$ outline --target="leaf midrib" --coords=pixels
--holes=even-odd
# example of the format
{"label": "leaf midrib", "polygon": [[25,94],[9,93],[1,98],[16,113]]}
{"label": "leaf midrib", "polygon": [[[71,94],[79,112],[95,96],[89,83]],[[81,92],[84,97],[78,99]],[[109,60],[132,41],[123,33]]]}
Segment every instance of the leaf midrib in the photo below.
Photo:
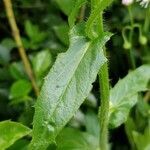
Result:
{"label": "leaf midrib", "polygon": [[[80,62],[81,64],[82,60],[87,52],[90,46],[91,46],[91,42],[87,42],[86,45],[87,43],[86,49],[82,56],[81,58],[80,56],[80,58],[77,64],[78,64],[73,71],[72,75],[68,81],[66,85],[66,86],[62,92],[62,93],[59,98],[55,107],[55,108],[52,113],[48,118],[49,122],[51,118],[54,114],[57,108],[57,107],[62,99],[63,99],[64,94],[66,91],[68,87],[68,86],[72,80],[73,76],[75,75],[76,71],[78,68],[79,65],[80,67]],[[81,39],[86,39],[84,37]],[[80,37],[82,37],[81,35]]]}

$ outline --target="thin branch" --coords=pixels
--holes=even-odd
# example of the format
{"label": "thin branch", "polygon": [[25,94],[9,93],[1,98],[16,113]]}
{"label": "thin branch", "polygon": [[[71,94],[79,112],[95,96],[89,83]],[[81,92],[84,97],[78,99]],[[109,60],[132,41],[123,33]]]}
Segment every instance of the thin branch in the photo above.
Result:
{"label": "thin branch", "polygon": [[31,81],[32,85],[36,95],[38,96],[39,92],[38,86],[37,85],[35,81],[34,75],[32,69],[27,55],[23,46],[23,45],[20,34],[19,29],[18,29],[14,14],[12,6],[11,0],[3,0],[5,7],[5,11],[6,9],[7,16],[12,32],[13,36],[18,48],[19,53],[24,65],[25,69],[26,72],[28,76]]}
{"label": "thin branch", "polygon": [[86,5],[84,5],[81,7],[80,14],[78,20],[80,22],[84,20],[85,13]]}
{"label": "thin branch", "polygon": [[[99,72],[99,76],[100,92],[101,106],[99,108],[99,113],[100,131],[99,135],[100,135],[99,139],[100,149],[103,150],[108,150],[109,148],[109,144],[108,146],[109,141],[108,132],[109,114],[109,105],[110,93],[109,80],[109,76],[108,63],[106,62],[101,68]],[[104,32],[103,25],[103,12],[101,12],[99,17],[98,24],[99,29],[98,30],[99,34],[102,34]],[[106,48],[104,46],[103,50],[106,57]]]}

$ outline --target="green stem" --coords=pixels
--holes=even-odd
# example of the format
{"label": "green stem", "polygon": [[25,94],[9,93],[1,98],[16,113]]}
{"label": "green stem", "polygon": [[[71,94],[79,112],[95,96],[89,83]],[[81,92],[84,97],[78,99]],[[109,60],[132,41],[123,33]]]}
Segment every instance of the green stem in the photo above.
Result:
{"label": "green stem", "polygon": [[146,12],[146,16],[143,29],[145,33],[148,33],[150,25],[150,19],[149,21],[150,11],[150,7],[148,8],[147,8]]}
{"label": "green stem", "polygon": [[[100,92],[101,98],[100,96],[101,102],[101,106],[99,110],[100,110],[99,116],[100,130],[99,145],[100,143],[100,150],[108,150],[108,129],[109,113],[109,93],[110,95],[109,90],[109,79],[108,68],[107,61],[101,68],[99,72],[99,78],[100,88]],[[102,33],[103,33],[103,22],[102,13],[100,14],[99,23],[99,29],[98,31]],[[104,47],[104,52],[106,56],[106,51]]]}
{"label": "green stem", "polygon": [[101,12],[99,17],[98,20],[98,28],[97,26],[98,30],[98,34],[101,35],[103,32],[103,13]]}
{"label": "green stem", "polygon": [[[131,5],[130,7],[129,5],[128,10],[130,18],[131,25],[132,29],[130,33],[130,38],[129,36],[130,43],[133,43],[132,39],[133,35],[134,25],[134,21],[131,9]],[[130,57],[132,68],[133,69],[137,68],[136,67],[135,59],[133,53],[133,48],[132,45],[129,51]]]}
{"label": "green stem", "polygon": [[78,21],[79,19],[79,22],[82,22],[84,19],[85,13],[86,5],[83,5],[81,8],[79,17]]}
{"label": "green stem", "polygon": [[130,18],[131,25],[133,28],[134,25],[134,21],[131,9],[131,6],[128,6],[128,10]]}
{"label": "green stem", "polygon": [[39,89],[36,82],[33,70],[32,69],[29,59],[26,53],[26,50],[24,48],[20,33],[17,25],[13,9],[12,2],[11,0],[3,0],[5,7],[6,12],[9,23],[12,30],[12,33],[15,41],[18,48],[19,53],[24,65],[25,69],[26,72],[31,82],[36,95],[37,97],[39,94]]}

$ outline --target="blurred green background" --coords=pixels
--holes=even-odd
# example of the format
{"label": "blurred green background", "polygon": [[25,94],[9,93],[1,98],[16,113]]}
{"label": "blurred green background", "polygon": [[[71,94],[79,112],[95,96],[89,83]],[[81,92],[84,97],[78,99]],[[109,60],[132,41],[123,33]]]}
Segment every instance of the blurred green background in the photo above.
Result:
{"label": "blurred green background", "polygon": [[[13,6],[16,19],[21,35],[22,40],[27,54],[29,58],[35,75],[36,81],[40,89],[45,76],[55,61],[57,55],[62,52],[66,51],[69,45],[69,39],[68,35],[69,31],[68,20],[68,15],[71,11],[75,1],[67,0],[13,0]],[[34,105],[36,97],[33,91],[31,83],[27,75],[26,75],[22,61],[17,50],[16,44],[13,39],[11,31],[6,15],[4,6],[1,0],[0,5],[0,119],[1,121],[10,119],[19,122],[32,128],[32,122],[34,111]],[[104,28],[114,34],[110,41],[107,44],[107,52],[109,63],[110,82],[112,87],[116,84],[119,79],[124,77],[132,68],[132,66],[129,54],[129,50],[124,48],[124,41],[122,33],[125,28],[130,25],[130,17],[128,9],[126,6],[122,5],[121,1],[115,0],[113,4],[104,13]],[[110,141],[112,149],[117,150],[126,150],[130,149],[149,150],[150,146],[150,136],[148,130],[150,130],[149,124],[150,118],[150,112],[149,99],[145,101],[143,99],[145,93],[142,93],[136,106],[131,110],[130,115],[126,123],[118,128],[110,130]],[[133,44],[132,53],[137,67],[143,64],[150,64],[150,27],[149,22],[147,23],[146,16],[150,17],[150,8],[142,8],[136,1],[131,7],[134,22],[139,25],[143,36],[147,38],[147,43],[142,43],[139,39],[139,28],[135,28],[133,35],[132,46]],[[97,134],[98,122],[96,115],[98,110],[99,103],[99,86],[98,81],[95,81],[93,89],[89,96],[75,116],[67,125],[82,131],[84,131],[88,129],[95,134]],[[83,20],[87,21],[90,11],[90,5],[86,4],[84,11],[84,16]],[[17,143],[25,144],[29,139],[25,139]],[[128,32],[125,33],[128,39]],[[145,148],[149,143],[149,147]]]}

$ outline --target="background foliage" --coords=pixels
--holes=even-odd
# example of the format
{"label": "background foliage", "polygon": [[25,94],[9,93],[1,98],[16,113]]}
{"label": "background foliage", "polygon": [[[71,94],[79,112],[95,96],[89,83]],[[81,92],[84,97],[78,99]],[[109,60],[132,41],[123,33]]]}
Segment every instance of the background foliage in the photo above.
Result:
{"label": "background foliage", "polygon": [[[125,48],[125,42],[122,35],[123,30],[130,24],[130,16],[127,7],[122,5],[121,1],[115,0],[113,4],[104,13],[104,29],[114,33],[111,39],[107,44],[107,54],[109,62],[110,83],[112,87],[116,86],[111,91],[110,114],[110,136],[109,134],[111,148],[115,150],[124,149],[129,149],[146,150],[150,149],[150,113],[149,98],[145,97],[148,89],[148,85],[150,77],[150,26],[148,22],[148,27],[145,25],[146,15],[150,15],[149,10],[150,8],[144,9],[137,3],[132,4],[132,12],[134,21],[141,28],[142,36],[146,37],[147,42],[143,43],[139,34],[139,28],[135,27],[131,44],[133,45],[132,53],[136,64],[137,70],[130,73],[132,66],[129,54],[129,50]],[[25,150],[31,139],[31,131],[34,112],[34,105],[37,98],[34,92],[30,81],[26,73],[21,59],[17,50],[16,44],[13,39],[6,15],[2,0],[0,3],[0,60],[0,122],[0,148],[3,144],[3,149],[16,150],[18,149]],[[54,63],[58,54],[66,51],[69,46],[69,33],[68,16],[71,12],[75,4],[75,1],[67,0],[22,0],[24,1],[16,0],[12,2],[17,23],[20,30],[22,40],[32,66],[35,76],[36,82],[39,88],[41,88],[45,77]],[[82,149],[85,150],[98,148],[98,136],[99,129],[97,116],[98,108],[100,104],[99,97],[99,87],[98,80],[96,80],[93,85],[93,89],[80,108],[62,131],[56,138],[57,146],[58,150]],[[19,128],[18,133],[15,140],[8,143],[2,142],[3,129],[5,125],[9,129],[10,121],[3,121],[5,120],[11,120],[23,124]],[[81,9],[76,21],[80,22],[83,19],[86,21],[90,11],[90,6],[88,2],[82,11]],[[56,149],[56,145],[52,144],[48,149]],[[12,122],[13,126],[16,123]],[[84,19],[82,13],[84,12]],[[140,95],[136,93],[141,92]],[[60,64],[60,70],[62,69]],[[7,135],[10,137],[13,135]],[[24,136],[24,138],[19,139]]]}

